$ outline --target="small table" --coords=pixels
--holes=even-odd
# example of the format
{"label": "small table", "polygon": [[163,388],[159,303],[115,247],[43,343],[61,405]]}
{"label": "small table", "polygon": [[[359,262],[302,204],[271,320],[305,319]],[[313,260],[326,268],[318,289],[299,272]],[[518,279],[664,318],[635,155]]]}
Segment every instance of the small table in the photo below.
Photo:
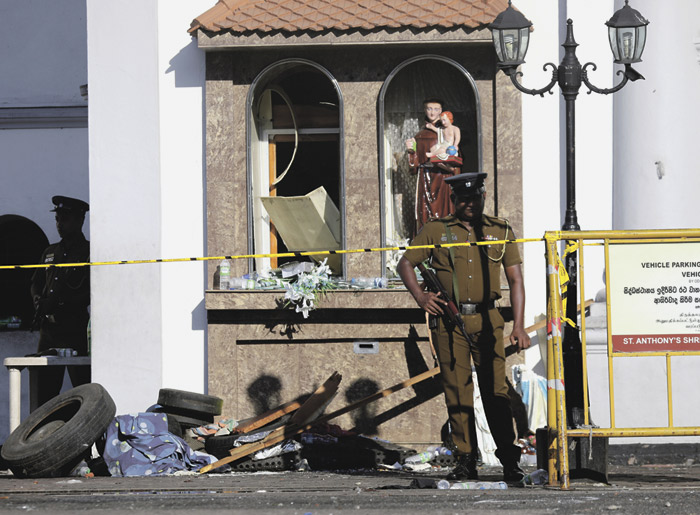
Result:
{"label": "small table", "polygon": [[38,379],[37,374],[35,374],[35,367],[54,366],[90,366],[92,359],[88,356],[65,357],[53,356],[42,356],[40,357],[9,357],[4,359],[4,364],[7,368],[9,373],[9,420],[10,432],[14,431],[20,423],[21,411],[21,371],[24,367],[29,369],[29,385],[30,411],[33,411],[37,407],[37,400],[38,392],[36,386]]}

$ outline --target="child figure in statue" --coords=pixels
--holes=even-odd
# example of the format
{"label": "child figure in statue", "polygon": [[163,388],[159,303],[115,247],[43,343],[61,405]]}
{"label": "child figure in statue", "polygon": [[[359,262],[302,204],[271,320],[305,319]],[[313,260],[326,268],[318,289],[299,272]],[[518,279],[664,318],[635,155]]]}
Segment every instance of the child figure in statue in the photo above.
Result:
{"label": "child figure in statue", "polygon": [[430,158],[435,157],[443,160],[458,154],[457,148],[461,138],[461,133],[459,127],[453,125],[454,117],[450,111],[445,111],[440,114],[441,127],[438,127],[434,124],[430,122],[426,123],[426,128],[430,129],[438,134],[438,143],[431,148],[425,155]]}

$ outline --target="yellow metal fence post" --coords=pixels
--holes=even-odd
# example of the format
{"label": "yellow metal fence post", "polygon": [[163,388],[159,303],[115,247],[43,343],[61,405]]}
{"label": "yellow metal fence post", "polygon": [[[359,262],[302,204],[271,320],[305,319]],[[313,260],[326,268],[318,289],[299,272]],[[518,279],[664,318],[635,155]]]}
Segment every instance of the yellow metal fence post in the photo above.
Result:
{"label": "yellow metal fence post", "polygon": [[[558,269],[557,238],[554,233],[546,233],[545,237],[547,248],[547,268],[550,304],[548,323],[548,346],[551,346],[552,366],[548,365],[548,399],[552,389],[554,394],[554,413],[548,413],[548,422],[556,427],[558,471],[552,461],[553,456],[550,456],[549,467],[550,474],[555,474],[561,488],[569,489],[569,478],[566,410],[562,348],[562,334],[561,325],[562,321],[561,298]],[[555,484],[550,479],[550,484]]]}

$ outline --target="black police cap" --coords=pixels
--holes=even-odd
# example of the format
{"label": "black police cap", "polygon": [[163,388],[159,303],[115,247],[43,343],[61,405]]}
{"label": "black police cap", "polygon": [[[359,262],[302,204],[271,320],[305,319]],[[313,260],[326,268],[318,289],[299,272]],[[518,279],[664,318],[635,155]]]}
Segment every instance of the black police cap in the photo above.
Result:
{"label": "black police cap", "polygon": [[484,182],[488,174],[484,172],[480,172],[476,173],[465,173],[452,176],[445,178],[443,181],[450,185],[454,194],[457,196],[469,196],[483,193],[485,190]]}
{"label": "black police cap", "polygon": [[89,204],[79,199],[62,196],[53,196],[52,201],[55,207],[50,211],[55,212],[61,210],[68,211],[79,214],[83,214],[89,210]]}

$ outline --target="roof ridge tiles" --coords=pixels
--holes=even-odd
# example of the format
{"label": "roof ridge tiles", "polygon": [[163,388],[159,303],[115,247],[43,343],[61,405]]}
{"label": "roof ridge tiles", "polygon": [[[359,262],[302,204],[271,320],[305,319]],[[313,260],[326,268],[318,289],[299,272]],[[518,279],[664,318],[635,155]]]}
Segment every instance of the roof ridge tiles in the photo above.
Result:
{"label": "roof ridge tiles", "polygon": [[214,6],[193,20],[189,31],[194,32],[200,28],[214,33],[229,30],[235,33],[247,31],[265,32],[282,30],[290,32],[303,31],[346,30],[412,27],[417,28],[435,27],[452,28],[459,25],[475,28],[489,24],[497,14],[507,6],[507,0],[433,0],[427,6],[419,0],[220,0]]}

